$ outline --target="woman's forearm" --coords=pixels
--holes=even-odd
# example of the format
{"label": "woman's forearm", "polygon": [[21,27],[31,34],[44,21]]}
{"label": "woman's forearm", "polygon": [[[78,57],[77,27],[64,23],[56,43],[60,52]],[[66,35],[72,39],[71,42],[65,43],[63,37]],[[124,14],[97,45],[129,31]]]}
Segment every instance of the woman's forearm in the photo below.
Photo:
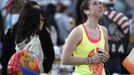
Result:
{"label": "woman's forearm", "polygon": [[68,65],[72,65],[83,64],[87,64],[86,59],[87,58],[74,57],[73,56],[71,57],[64,58],[64,56],[61,60],[62,64]]}

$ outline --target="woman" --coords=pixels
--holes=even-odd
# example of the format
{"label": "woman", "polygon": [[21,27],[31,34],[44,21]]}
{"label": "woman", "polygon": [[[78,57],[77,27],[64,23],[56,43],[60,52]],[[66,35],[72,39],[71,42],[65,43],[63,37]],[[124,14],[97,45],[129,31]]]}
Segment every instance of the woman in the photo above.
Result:
{"label": "woman", "polygon": [[[34,44],[34,48],[35,46],[40,48],[36,48],[39,49],[41,50],[31,50],[34,52],[39,56],[43,65],[41,71],[42,73],[44,68],[44,72],[47,73],[51,70],[52,64],[54,61],[54,52],[52,42],[50,38],[50,36],[48,36],[48,32],[46,31],[45,26],[47,23],[47,22],[43,13],[40,9],[34,8],[30,8],[32,9],[29,9],[25,12],[23,12],[23,16],[21,18],[18,23],[17,31],[15,40],[16,44],[16,51],[18,47],[18,51],[20,49],[22,49],[32,40],[36,38],[36,42],[35,40],[32,44]],[[36,49],[35,47],[34,49]]]}
{"label": "woman", "polygon": [[[15,38],[17,26],[18,25],[16,22],[16,24],[9,28],[3,39],[3,46],[1,59],[1,63],[3,67],[2,69],[2,73],[3,75],[7,75],[7,65],[10,58],[15,52]],[[38,3],[37,3],[33,1],[28,1],[27,4],[26,2],[22,8],[21,13],[20,11],[20,15],[19,19],[21,17],[22,13],[26,11],[26,10],[30,8],[37,7],[39,6]]]}
{"label": "woman", "polygon": [[99,20],[102,16],[104,11],[103,4],[97,0],[84,0],[82,4],[81,5],[81,12],[84,18],[83,23],[72,30],[72,31],[68,37],[65,44],[64,49],[62,56],[62,63],[65,64],[75,65],[75,69],[73,74],[76,75],[105,75],[104,62],[105,62],[109,59],[109,55],[108,38],[107,29],[104,27],[99,25],[98,22]]}
{"label": "woman", "polygon": [[[33,8],[39,8],[39,6],[36,2],[32,1],[27,1],[29,2],[25,3],[20,14],[19,20],[18,21],[14,26],[10,28],[4,38],[4,42],[3,46],[4,44],[2,55],[1,62],[3,67],[2,71],[3,73],[3,75],[7,75],[7,65],[10,58],[16,51],[15,48],[15,39],[17,30],[17,26],[19,26],[20,20],[22,17],[25,11],[26,12],[28,9]],[[44,50],[45,48],[45,52],[48,54],[44,55],[47,59],[44,59],[45,63],[44,61],[45,64],[43,65],[47,67],[44,68],[44,72],[48,73],[51,69],[52,64],[54,60],[54,52],[53,45],[51,41],[50,36],[47,30],[45,29],[44,28],[40,34],[44,36],[40,38],[43,39],[44,37],[45,45],[43,41],[42,44],[44,44],[43,49]],[[52,52],[49,52],[50,51]]]}

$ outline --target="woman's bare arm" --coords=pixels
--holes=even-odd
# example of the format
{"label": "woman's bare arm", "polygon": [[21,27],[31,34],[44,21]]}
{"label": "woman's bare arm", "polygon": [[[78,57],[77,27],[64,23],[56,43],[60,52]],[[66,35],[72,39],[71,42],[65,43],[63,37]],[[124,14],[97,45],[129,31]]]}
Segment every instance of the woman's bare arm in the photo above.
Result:
{"label": "woman's bare arm", "polygon": [[64,46],[61,60],[63,64],[69,64],[73,65],[78,64],[86,64],[85,61],[86,58],[82,58],[76,57],[73,56],[73,52],[78,44],[82,39],[82,33],[79,25],[77,28],[76,26],[75,30],[74,28],[68,37],[65,43],[65,46]]}
{"label": "woman's bare arm", "polygon": [[102,27],[104,33],[105,41],[105,47],[104,51],[105,49],[104,56],[105,62],[109,59],[110,55],[109,54],[109,50],[108,37],[108,33],[107,29],[103,26]]}

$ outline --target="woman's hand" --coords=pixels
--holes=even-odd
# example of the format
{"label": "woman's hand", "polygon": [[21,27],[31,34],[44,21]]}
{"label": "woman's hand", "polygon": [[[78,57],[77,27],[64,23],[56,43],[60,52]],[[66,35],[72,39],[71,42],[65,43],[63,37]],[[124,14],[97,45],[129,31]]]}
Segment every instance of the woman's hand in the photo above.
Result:
{"label": "woman's hand", "polygon": [[101,59],[102,61],[101,56],[103,54],[97,53],[95,54],[91,57],[87,57],[86,59],[86,63],[89,64],[95,63],[95,64],[103,62],[101,61]]}
{"label": "woman's hand", "polygon": [[108,61],[109,57],[110,57],[108,53],[104,52],[102,53],[98,53],[102,56],[101,57],[102,62],[104,62]]}
{"label": "woman's hand", "polygon": [[96,63],[94,64],[105,62],[109,59],[109,54],[105,52],[101,52],[103,53],[97,53],[95,54],[91,57],[86,58],[86,63],[89,64]]}

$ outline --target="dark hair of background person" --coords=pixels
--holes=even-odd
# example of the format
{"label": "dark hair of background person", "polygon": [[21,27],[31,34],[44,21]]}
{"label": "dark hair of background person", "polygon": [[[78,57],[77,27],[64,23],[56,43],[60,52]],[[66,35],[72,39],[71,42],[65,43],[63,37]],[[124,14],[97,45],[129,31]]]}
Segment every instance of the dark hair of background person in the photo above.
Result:
{"label": "dark hair of background person", "polygon": [[67,9],[67,7],[63,4],[59,2],[59,4],[58,2],[56,7],[57,9],[58,7],[57,12],[60,12],[61,13],[66,11]]}
{"label": "dark hair of background person", "polygon": [[[43,16],[45,18],[43,13],[40,9],[36,8],[32,8],[24,12],[23,13],[22,17],[19,19],[18,24],[19,24],[17,28],[16,37],[16,41],[15,39],[16,43],[19,43],[28,37],[30,38],[30,35],[34,34],[39,32],[40,21],[40,17]],[[44,27],[46,23],[44,23],[43,30],[44,28]]]}
{"label": "dark hair of background person", "polygon": [[56,6],[53,4],[48,4],[44,10],[46,12],[46,16],[48,23],[46,26],[51,32],[51,26],[54,26],[55,30],[56,28],[57,35],[57,39],[55,40],[57,40],[56,44],[59,45],[61,45],[59,37],[59,32],[57,24],[55,20]]}
{"label": "dark hair of background person", "polygon": [[56,8],[54,4],[48,4],[46,7],[46,9],[47,15],[51,15],[56,13]]}
{"label": "dark hair of background person", "polygon": [[21,20],[20,20],[24,15],[24,11],[25,13],[28,9],[33,8],[34,5],[38,5],[38,3],[34,1],[29,1],[27,2],[23,5],[21,10],[20,11],[20,15],[17,22],[16,23],[11,29],[11,34],[12,32],[15,36],[17,31],[17,26],[18,26]]}
{"label": "dark hair of background person", "polygon": [[51,29],[51,25],[52,25],[57,29],[55,30],[59,30],[57,28],[57,25],[56,25],[54,17],[56,12],[56,8],[55,5],[51,4],[49,4],[45,7],[46,8],[42,10],[45,12],[46,12],[46,16],[48,23],[46,26],[50,31]]}
{"label": "dark hair of background person", "polygon": [[20,9],[20,14],[18,20],[13,26],[12,28],[11,26],[11,34],[12,32],[15,36],[16,32],[17,24],[18,23],[20,18],[22,17],[24,11],[25,12],[27,9],[32,8],[33,8],[34,5],[38,5],[38,3],[34,1],[29,1],[27,2],[23,5],[21,11]]}

